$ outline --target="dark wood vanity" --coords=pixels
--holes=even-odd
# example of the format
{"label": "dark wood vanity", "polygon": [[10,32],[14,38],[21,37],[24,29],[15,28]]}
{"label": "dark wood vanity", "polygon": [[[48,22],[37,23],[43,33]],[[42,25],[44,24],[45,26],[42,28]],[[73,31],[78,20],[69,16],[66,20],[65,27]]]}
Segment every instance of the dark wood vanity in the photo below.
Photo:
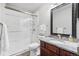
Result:
{"label": "dark wood vanity", "polygon": [[46,42],[42,41],[40,41],[41,45],[40,43],[40,55],[43,56],[77,56],[77,54],[71,52],[58,47],[54,45],[52,45]]}

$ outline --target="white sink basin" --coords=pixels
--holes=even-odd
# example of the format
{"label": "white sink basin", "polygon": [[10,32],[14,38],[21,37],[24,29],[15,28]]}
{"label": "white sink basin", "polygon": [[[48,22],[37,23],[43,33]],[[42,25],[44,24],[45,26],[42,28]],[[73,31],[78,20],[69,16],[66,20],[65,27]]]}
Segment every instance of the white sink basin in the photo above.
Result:
{"label": "white sink basin", "polygon": [[78,42],[74,42],[64,41],[65,44],[73,47],[78,47],[79,45],[79,43]]}
{"label": "white sink basin", "polygon": [[52,39],[48,42],[50,42],[56,44],[63,44],[64,42],[58,40]]}
{"label": "white sink basin", "polygon": [[71,46],[78,47],[79,45],[79,43],[77,42],[71,42],[63,40],[53,39],[48,40],[53,43],[54,43],[54,42],[58,44],[62,44]]}

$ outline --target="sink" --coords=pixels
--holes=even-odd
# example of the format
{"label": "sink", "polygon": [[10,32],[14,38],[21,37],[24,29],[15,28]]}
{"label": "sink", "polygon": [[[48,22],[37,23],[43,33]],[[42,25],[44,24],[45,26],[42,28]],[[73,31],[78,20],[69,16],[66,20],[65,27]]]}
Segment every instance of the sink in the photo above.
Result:
{"label": "sink", "polygon": [[65,44],[71,46],[78,47],[79,45],[79,43],[78,42],[74,42],[64,41]]}
{"label": "sink", "polygon": [[51,39],[49,42],[56,44],[63,44],[64,42],[54,39]]}
{"label": "sink", "polygon": [[79,42],[72,42],[64,40],[54,39],[49,39],[49,42],[56,44],[61,44],[70,46],[74,47],[78,47],[79,46]]}
{"label": "sink", "polygon": [[64,49],[68,49],[66,50],[77,52],[78,50],[77,49],[79,46],[79,42],[75,41],[77,42],[71,42],[67,40],[63,39],[53,38],[43,36],[42,38],[41,36],[41,40],[42,40],[49,43],[57,46]]}
{"label": "sink", "polygon": [[72,47],[78,47],[79,46],[79,42],[71,42],[67,40],[55,38],[45,37],[47,36],[42,36],[41,40],[42,38],[43,40],[51,43],[52,44],[63,45],[63,46],[66,45]]}

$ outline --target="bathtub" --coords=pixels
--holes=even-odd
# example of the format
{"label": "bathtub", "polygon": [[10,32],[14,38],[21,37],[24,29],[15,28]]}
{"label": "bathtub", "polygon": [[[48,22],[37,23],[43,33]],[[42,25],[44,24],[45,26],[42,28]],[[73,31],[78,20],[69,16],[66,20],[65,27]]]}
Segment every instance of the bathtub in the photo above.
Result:
{"label": "bathtub", "polygon": [[26,32],[27,33],[23,32],[15,32],[17,33],[13,32],[9,32],[8,35],[9,33],[9,49],[8,54],[9,56],[12,55],[10,56],[14,55],[18,55],[23,53],[24,52],[29,51],[29,46],[31,43],[31,36],[30,35],[32,34],[30,34]]}

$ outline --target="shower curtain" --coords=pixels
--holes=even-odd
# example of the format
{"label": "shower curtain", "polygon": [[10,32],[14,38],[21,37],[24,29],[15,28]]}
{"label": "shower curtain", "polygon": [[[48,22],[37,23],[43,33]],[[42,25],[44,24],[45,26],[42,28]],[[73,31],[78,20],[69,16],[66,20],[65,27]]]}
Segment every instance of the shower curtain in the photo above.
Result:
{"label": "shower curtain", "polygon": [[8,29],[9,43],[10,44],[9,47],[10,45],[8,55],[14,55],[24,50],[28,50],[28,47],[31,42],[32,34],[32,22],[33,20],[31,15],[22,13],[15,11],[7,9],[5,9],[5,19],[2,21],[6,23],[4,24],[7,24]]}

